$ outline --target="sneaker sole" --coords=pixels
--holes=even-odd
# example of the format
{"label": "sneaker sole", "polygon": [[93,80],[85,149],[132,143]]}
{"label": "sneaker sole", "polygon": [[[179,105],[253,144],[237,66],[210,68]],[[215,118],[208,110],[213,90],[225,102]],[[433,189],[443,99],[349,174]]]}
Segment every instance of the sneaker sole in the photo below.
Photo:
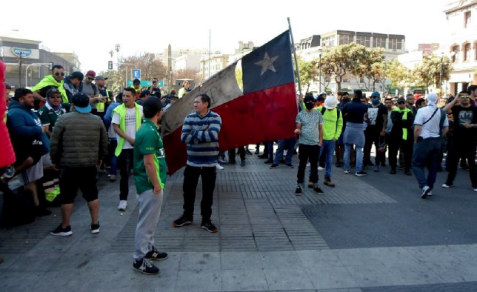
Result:
{"label": "sneaker sole", "polygon": [[145,257],[146,260],[160,261],[168,259],[168,256],[164,257],[166,258],[151,258]]}
{"label": "sneaker sole", "polygon": [[159,271],[155,273],[149,273],[142,270],[138,269],[134,267],[132,267],[133,270],[140,273],[147,275],[155,275],[159,274]]}
{"label": "sneaker sole", "polygon": [[320,192],[314,191],[318,194],[323,195],[324,193],[325,192]]}
{"label": "sneaker sole", "polygon": [[431,192],[431,190],[430,189],[426,190],[423,194],[422,192],[421,198],[423,199],[426,199],[428,196],[429,192]]}
{"label": "sneaker sole", "polygon": [[99,234],[100,232],[100,230],[98,229],[94,229],[96,230],[91,230],[91,234]]}
{"label": "sneaker sole", "polygon": [[366,174],[355,174],[355,176],[359,177],[363,177],[368,175]]}
{"label": "sneaker sole", "polygon": [[214,230],[207,229],[205,226],[201,226],[201,230],[202,229],[210,233],[217,233],[218,231],[218,229]]}
{"label": "sneaker sole", "polygon": [[190,225],[194,222],[184,222],[186,223],[179,224],[173,223],[173,226],[176,227],[181,227]]}
{"label": "sneaker sole", "polygon": [[65,237],[71,236],[74,233],[71,231],[67,232],[57,233],[50,232],[50,235],[54,236]]}

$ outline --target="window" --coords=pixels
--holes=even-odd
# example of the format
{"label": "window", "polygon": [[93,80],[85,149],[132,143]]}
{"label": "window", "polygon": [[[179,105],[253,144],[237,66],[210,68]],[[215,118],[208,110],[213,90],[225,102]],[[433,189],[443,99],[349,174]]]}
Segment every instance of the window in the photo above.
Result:
{"label": "window", "polygon": [[382,37],[374,37],[374,47],[386,48],[386,38]]}
{"label": "window", "polygon": [[470,56],[471,50],[471,44],[469,43],[466,44],[465,43],[463,48],[464,52],[463,61],[470,61],[471,54]]}
{"label": "window", "polygon": [[471,11],[468,11],[464,13],[464,28],[468,28],[470,23],[471,23]]}
{"label": "window", "polygon": [[364,36],[357,36],[356,39],[356,43],[357,43],[366,47],[371,47],[371,41],[370,37]]}
{"label": "window", "polygon": [[455,63],[459,61],[459,48],[458,46],[454,46],[454,48],[453,46],[451,50],[452,56],[452,62]]}
{"label": "window", "polygon": [[402,39],[391,38],[390,40],[389,38],[389,49],[397,50],[401,50],[402,48]]}
{"label": "window", "polygon": [[335,46],[335,36],[330,36],[332,37],[327,37],[323,39],[323,46]]}
{"label": "window", "polygon": [[339,44],[342,45],[348,44],[352,42],[353,37],[349,35],[340,35],[339,38]]}

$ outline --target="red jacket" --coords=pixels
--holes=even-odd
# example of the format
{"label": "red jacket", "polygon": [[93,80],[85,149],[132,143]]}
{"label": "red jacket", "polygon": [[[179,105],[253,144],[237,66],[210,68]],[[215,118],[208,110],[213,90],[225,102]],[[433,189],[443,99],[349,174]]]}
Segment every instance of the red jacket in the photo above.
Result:
{"label": "red jacket", "polygon": [[4,122],[6,107],[5,93],[6,87],[4,82],[5,72],[6,67],[0,60],[0,168],[8,166],[14,163],[16,159],[14,151],[11,142],[8,130],[6,125]]}

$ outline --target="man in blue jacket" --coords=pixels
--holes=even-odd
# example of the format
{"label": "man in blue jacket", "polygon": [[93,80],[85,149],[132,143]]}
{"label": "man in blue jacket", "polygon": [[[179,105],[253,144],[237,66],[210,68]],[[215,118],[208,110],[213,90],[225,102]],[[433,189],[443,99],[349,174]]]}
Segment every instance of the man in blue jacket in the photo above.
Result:
{"label": "man in blue jacket", "polygon": [[39,118],[32,110],[34,106],[34,100],[32,91],[25,88],[19,88],[15,91],[15,95],[11,101],[8,113],[7,124],[16,155],[16,166],[17,170],[21,169],[22,164],[26,169],[20,173],[26,189],[32,192],[34,202],[37,216],[50,215],[50,211],[40,207],[40,203],[37,190],[36,181],[43,177],[43,163],[44,157],[49,151],[49,141],[45,134]]}

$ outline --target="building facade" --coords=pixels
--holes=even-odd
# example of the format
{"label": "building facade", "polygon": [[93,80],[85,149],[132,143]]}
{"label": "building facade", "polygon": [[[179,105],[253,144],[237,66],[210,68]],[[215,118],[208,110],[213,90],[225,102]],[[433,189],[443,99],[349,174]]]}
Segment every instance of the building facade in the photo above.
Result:
{"label": "building facade", "polygon": [[194,54],[184,54],[174,59],[172,63],[172,70],[175,71],[184,70],[188,70],[199,71],[200,65],[200,61],[202,57],[202,55]]}
{"label": "building facade", "polygon": [[477,78],[476,74],[477,66],[477,0],[462,0],[450,3],[445,11],[448,25],[450,29],[450,35],[445,38],[442,45],[443,53],[448,54],[453,63],[453,70],[447,85],[448,92],[454,95],[463,90],[467,90],[467,87],[472,84],[477,84]]}
{"label": "building facade", "polygon": [[[40,48],[41,41],[31,40],[14,35],[7,35],[5,36],[0,36],[0,58],[7,66],[5,81],[10,85],[16,88],[21,87],[32,87],[38,83],[45,76],[51,73],[51,65],[62,65],[65,70],[65,74],[70,74],[74,71],[77,70],[74,63],[56,54]],[[79,67],[79,61],[76,62]]]}
{"label": "building facade", "polygon": [[[210,56],[210,60],[208,55],[207,55],[202,58],[200,62],[200,67],[199,74],[201,74],[201,80],[205,80],[222,70],[228,66],[229,56],[228,54],[214,54]],[[210,68],[210,73],[209,70],[209,66]]]}
{"label": "building facade", "polygon": [[254,45],[254,43],[250,41],[246,43],[242,42],[244,41],[239,41],[239,48],[235,50],[234,54],[230,55],[228,59],[228,63],[231,64],[242,58],[244,56],[252,51],[256,48]]}

